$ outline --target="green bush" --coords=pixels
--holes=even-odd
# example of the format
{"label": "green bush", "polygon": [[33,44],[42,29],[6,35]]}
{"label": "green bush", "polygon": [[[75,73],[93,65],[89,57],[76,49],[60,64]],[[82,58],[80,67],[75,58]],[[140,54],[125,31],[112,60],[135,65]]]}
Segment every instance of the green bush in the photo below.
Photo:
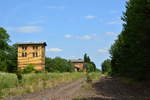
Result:
{"label": "green bush", "polygon": [[22,74],[19,70],[16,74],[19,84],[20,83],[22,82]]}
{"label": "green bush", "polygon": [[54,59],[46,57],[46,62],[45,60],[46,65],[45,69],[47,70],[45,71],[52,72],[74,72],[74,68],[71,63],[72,62],[70,62],[65,59],[58,57],[54,58]]}
{"label": "green bush", "polygon": [[90,75],[88,73],[86,80],[87,83],[91,83],[92,81],[92,79]]}
{"label": "green bush", "polygon": [[101,67],[102,65],[102,72],[105,73],[111,73],[111,60],[110,59],[106,59],[102,64]]}
{"label": "green bush", "polygon": [[23,73],[28,73],[35,72],[34,66],[31,64],[27,65],[23,70]]}

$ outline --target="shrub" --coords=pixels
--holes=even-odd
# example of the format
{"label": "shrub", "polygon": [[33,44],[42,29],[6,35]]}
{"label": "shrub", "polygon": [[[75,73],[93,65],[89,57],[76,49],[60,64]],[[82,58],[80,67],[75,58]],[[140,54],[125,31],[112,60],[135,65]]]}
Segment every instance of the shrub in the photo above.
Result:
{"label": "shrub", "polygon": [[28,73],[35,72],[34,66],[31,64],[30,64],[26,66],[24,70],[23,68],[23,73]]}
{"label": "shrub", "polygon": [[89,83],[93,82],[92,81],[92,79],[90,75],[88,73],[87,75],[86,82]]}
{"label": "shrub", "polygon": [[16,74],[19,84],[20,83],[22,82],[22,74],[19,70]]}
{"label": "shrub", "polygon": [[111,73],[111,60],[110,59],[106,59],[102,64],[102,72],[105,73]]}

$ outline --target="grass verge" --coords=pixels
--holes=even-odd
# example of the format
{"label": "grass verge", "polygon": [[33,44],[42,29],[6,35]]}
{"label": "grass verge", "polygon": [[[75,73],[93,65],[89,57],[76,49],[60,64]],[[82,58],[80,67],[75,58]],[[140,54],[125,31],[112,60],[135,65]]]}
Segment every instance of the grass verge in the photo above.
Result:
{"label": "grass verge", "polygon": [[0,99],[1,99],[7,96],[19,95],[27,93],[29,93],[40,90],[44,88],[47,88],[55,86],[62,83],[70,82],[74,80],[76,80],[80,78],[85,77],[85,74],[81,73],[37,73],[25,74],[24,73],[23,78],[20,83],[19,81],[18,83],[17,76],[15,74],[5,73],[0,73]]}

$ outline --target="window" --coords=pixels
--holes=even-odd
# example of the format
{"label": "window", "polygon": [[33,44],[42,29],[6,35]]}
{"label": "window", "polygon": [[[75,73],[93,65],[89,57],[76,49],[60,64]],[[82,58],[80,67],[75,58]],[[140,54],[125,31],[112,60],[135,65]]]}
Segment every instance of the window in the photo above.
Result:
{"label": "window", "polygon": [[22,46],[22,49],[25,50],[28,48],[26,46]]}
{"label": "window", "polygon": [[22,57],[27,57],[27,53],[25,52],[23,52],[22,55]]}
{"label": "window", "polygon": [[33,57],[35,57],[35,53],[33,51]]}
{"label": "window", "polygon": [[38,53],[37,52],[35,53],[36,57],[38,57]]}
{"label": "window", "polygon": [[36,49],[38,49],[38,46],[36,46]]}
{"label": "window", "polygon": [[38,53],[37,52],[33,52],[33,57],[38,57]]}
{"label": "window", "polygon": [[38,49],[38,46],[33,46],[33,49]]}

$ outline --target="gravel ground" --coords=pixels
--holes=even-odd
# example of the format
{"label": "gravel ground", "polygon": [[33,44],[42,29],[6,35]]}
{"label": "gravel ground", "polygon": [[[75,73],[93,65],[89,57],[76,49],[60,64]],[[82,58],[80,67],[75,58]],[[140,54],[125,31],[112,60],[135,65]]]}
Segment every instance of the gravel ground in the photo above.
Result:
{"label": "gravel ground", "polygon": [[98,82],[92,84],[94,88],[93,93],[94,91],[95,95],[80,99],[81,100],[150,100],[150,87],[146,85],[142,86],[144,85],[138,85],[134,86],[128,85],[122,82],[121,82],[119,78],[105,77],[101,77],[101,80]]}
{"label": "gravel ground", "polygon": [[80,79],[72,82],[59,85],[52,88],[48,88],[41,91],[36,92],[28,94],[23,95],[21,96],[17,96],[7,97],[6,100],[73,100],[71,99],[79,95],[80,88],[81,86],[85,81],[85,79]]}
{"label": "gravel ground", "polygon": [[[23,95],[21,96],[8,97],[6,100],[150,100],[150,87],[149,89],[146,85],[144,86],[130,86],[119,81],[121,79],[102,76],[100,81],[96,82],[91,84],[93,88],[91,89],[85,89],[80,87],[85,84],[85,79],[80,79],[76,81],[59,85],[55,87],[42,90],[42,91],[32,93]],[[72,99],[74,98],[79,98],[77,99]]]}

